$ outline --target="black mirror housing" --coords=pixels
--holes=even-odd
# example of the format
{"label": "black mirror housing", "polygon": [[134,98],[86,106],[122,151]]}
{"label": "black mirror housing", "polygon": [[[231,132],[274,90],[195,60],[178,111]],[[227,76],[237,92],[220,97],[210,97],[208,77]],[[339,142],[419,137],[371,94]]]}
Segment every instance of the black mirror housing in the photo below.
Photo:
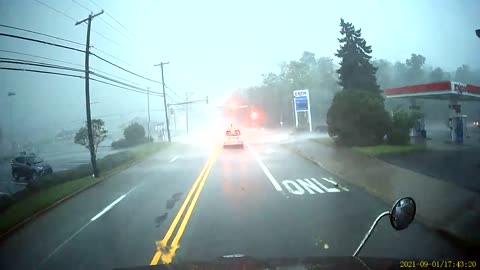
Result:
{"label": "black mirror housing", "polygon": [[416,213],[416,204],[412,197],[405,197],[396,201],[392,208],[389,215],[391,224],[394,229],[398,230],[402,230],[406,228],[410,225],[414,218]]}

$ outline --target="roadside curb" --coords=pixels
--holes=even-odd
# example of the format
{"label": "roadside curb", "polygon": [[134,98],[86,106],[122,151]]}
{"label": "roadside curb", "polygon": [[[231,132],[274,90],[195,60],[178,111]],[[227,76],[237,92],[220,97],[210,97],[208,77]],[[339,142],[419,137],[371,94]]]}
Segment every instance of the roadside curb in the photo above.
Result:
{"label": "roadside curb", "polygon": [[[416,218],[419,222],[440,234],[444,238],[459,245],[477,250],[480,248],[480,242],[473,240],[473,231],[471,235],[464,231],[464,227],[459,229],[454,226],[448,225],[444,226],[436,220],[423,215],[417,212],[417,216]],[[342,174],[316,160],[307,154],[296,148],[286,144],[282,144],[285,148],[303,158],[324,169],[342,179],[347,179]],[[381,195],[378,190],[368,188],[365,185],[357,184],[353,181],[347,181],[363,190],[370,195],[380,199],[388,204],[391,203],[391,199]],[[365,154],[365,157],[382,161],[376,158]],[[330,146],[325,146],[331,148]]]}
{"label": "roadside curb", "polygon": [[[37,218],[45,214],[59,205],[64,202],[76,196],[82,192],[99,184],[104,182],[119,173],[142,162],[156,154],[162,151],[160,151],[155,153],[144,158],[142,158],[120,166],[108,172],[103,176],[99,177],[98,181],[94,182],[93,183],[74,192],[58,200],[52,204],[38,211],[29,217],[21,221],[13,226],[5,232],[0,235],[0,242],[6,238],[13,233]],[[71,180],[73,181],[82,179],[82,178]]]}

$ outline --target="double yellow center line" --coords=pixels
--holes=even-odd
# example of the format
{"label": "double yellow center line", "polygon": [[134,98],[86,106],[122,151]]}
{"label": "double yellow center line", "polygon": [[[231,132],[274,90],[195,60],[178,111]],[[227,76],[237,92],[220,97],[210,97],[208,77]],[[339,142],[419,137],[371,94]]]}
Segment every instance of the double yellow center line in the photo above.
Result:
{"label": "double yellow center line", "polygon": [[[195,181],[185,200],[182,205],[165,235],[161,241],[156,241],[157,250],[154,255],[149,265],[157,265],[159,262],[165,264],[171,263],[176,251],[179,247],[179,243],[182,236],[187,225],[196,203],[205,183],[210,171],[217,156],[220,151],[220,146],[217,146],[207,161],[199,176]],[[178,224],[181,218],[182,221],[173,240],[169,246],[168,243]],[[188,204],[188,211],[183,215]]]}

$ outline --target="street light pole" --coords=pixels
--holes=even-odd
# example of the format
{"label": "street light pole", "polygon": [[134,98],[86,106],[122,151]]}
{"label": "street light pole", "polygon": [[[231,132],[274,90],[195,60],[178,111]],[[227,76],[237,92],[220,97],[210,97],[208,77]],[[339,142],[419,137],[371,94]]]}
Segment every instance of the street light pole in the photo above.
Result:
{"label": "street light pole", "polygon": [[166,100],[165,88],[164,77],[163,66],[167,64],[169,64],[169,62],[162,62],[159,64],[153,66],[160,66],[161,68],[162,79],[163,93],[164,104],[165,112],[165,118],[167,131],[168,137],[168,141],[171,142],[171,138],[169,126],[168,111]]}

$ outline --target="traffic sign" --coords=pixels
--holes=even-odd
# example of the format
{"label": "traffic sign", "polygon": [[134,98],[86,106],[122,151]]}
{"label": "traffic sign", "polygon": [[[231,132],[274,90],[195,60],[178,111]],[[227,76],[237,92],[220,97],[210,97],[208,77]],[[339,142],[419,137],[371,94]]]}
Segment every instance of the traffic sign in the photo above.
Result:
{"label": "traffic sign", "polygon": [[301,112],[307,112],[308,114],[308,119],[310,130],[311,132],[312,130],[311,113],[310,109],[309,90],[307,89],[303,89],[301,90],[297,90],[293,91],[294,105],[296,127],[298,127],[298,113]]}

